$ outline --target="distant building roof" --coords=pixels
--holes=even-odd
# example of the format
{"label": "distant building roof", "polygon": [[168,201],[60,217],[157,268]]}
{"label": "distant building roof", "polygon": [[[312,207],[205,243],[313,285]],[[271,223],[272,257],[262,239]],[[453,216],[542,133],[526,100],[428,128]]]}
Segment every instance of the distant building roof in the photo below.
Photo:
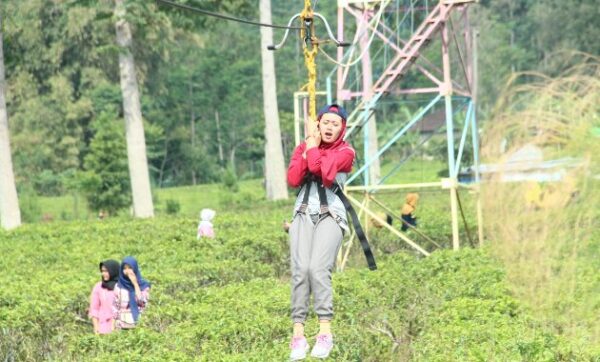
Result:
{"label": "distant building roof", "polygon": [[544,158],[543,155],[543,151],[539,147],[529,144],[527,144],[516,151],[509,156],[506,163],[509,164],[520,164],[524,163],[531,164],[537,164],[543,162]]}
{"label": "distant building roof", "polygon": [[419,121],[412,126],[409,131],[418,131],[421,133],[430,133],[434,132],[438,130],[446,125],[445,114],[445,108],[441,108],[432,112],[431,112],[426,115]]}
{"label": "distant building roof", "polygon": [[[566,173],[566,168],[574,167],[580,164],[581,160],[570,157],[544,161],[543,152],[541,148],[531,144],[527,144],[510,154],[505,163],[491,164],[484,164],[480,165],[479,169],[482,175],[489,175],[500,172],[502,181],[518,181],[533,180],[542,182],[547,181],[557,181],[562,179]],[[473,172],[473,165],[465,171]]]}

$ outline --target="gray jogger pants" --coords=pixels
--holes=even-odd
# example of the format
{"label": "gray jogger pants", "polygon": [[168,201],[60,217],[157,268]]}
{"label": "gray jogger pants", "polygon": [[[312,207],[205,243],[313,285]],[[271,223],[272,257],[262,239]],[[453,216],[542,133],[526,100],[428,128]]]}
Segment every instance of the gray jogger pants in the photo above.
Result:
{"label": "gray jogger pants", "polygon": [[323,217],[314,224],[310,216],[299,212],[294,218],[289,230],[292,280],[291,281],[291,313],[293,321],[303,323],[307,317],[311,293],[314,297],[314,309],[320,320],[331,320],[333,316],[332,273],[338,251],[342,241],[343,235],[342,229],[330,215]]}

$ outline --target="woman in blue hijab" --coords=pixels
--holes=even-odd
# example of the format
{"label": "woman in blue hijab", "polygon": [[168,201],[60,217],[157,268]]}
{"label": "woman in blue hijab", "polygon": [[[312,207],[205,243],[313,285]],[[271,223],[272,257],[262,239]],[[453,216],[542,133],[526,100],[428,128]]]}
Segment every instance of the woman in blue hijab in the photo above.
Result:
{"label": "woman in blue hijab", "polygon": [[150,283],[142,278],[136,259],[131,256],[123,258],[120,268],[119,277],[115,290],[115,302],[114,306],[115,318],[115,327],[118,329],[129,329],[134,328],[138,321],[140,315],[144,310],[147,305],[149,299]]}

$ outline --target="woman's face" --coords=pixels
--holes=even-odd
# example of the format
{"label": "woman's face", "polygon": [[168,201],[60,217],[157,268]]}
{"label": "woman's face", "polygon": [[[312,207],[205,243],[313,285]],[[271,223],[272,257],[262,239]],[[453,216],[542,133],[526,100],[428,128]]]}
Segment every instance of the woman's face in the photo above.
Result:
{"label": "woman's face", "polygon": [[108,281],[110,279],[110,275],[108,269],[103,265],[101,268],[101,272],[102,280],[104,281]]}
{"label": "woman's face", "polygon": [[340,135],[343,126],[342,119],[339,115],[331,113],[326,113],[322,115],[319,125],[321,136],[322,142],[328,143],[332,143],[336,141]]}

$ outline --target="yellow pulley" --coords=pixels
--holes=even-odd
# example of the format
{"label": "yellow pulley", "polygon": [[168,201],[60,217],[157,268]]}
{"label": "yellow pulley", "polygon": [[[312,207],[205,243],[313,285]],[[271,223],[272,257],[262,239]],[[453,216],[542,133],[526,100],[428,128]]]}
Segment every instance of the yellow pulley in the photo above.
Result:
{"label": "yellow pulley", "polygon": [[[317,112],[316,111],[316,81],[317,77],[316,56],[318,52],[319,40],[315,35],[314,18],[318,18],[324,23],[330,39],[338,46],[347,46],[351,44],[340,42],[335,38],[325,18],[320,14],[313,11],[310,0],[304,0],[304,8],[302,12],[295,15],[289,20],[288,27],[296,18],[300,18],[302,24],[301,25],[300,35],[303,41],[303,53],[308,75],[308,83],[302,88],[306,88],[308,95],[308,106],[309,120],[308,131],[312,133],[316,125]],[[283,39],[278,45],[269,46],[268,49],[273,50],[279,49],[285,42],[289,33],[289,29],[287,29]]]}

